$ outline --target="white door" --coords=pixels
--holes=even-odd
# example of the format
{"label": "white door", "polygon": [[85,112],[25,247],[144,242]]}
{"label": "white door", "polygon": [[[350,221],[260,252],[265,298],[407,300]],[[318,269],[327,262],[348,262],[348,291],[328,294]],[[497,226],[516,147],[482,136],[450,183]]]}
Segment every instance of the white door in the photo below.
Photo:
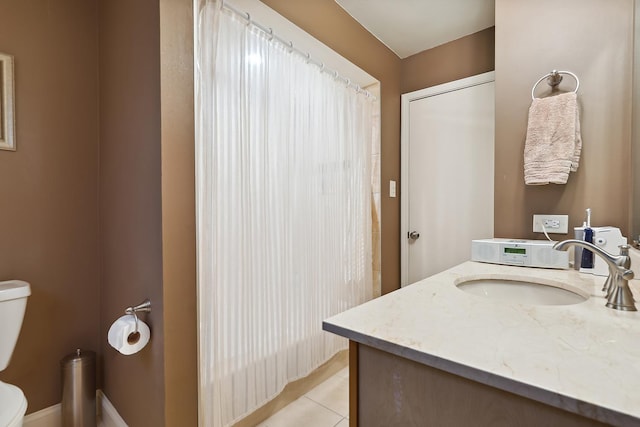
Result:
{"label": "white door", "polygon": [[492,72],[402,95],[402,199],[401,240],[402,286],[410,284],[470,259],[471,240],[493,237],[494,199],[494,76]]}

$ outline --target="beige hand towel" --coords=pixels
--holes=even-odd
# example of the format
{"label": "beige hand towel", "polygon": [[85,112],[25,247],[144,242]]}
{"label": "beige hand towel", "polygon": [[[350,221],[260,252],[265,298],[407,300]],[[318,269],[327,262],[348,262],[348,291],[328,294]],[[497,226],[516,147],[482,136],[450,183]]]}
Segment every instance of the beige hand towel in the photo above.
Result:
{"label": "beige hand towel", "polygon": [[577,172],[580,156],[582,143],[580,133],[579,113],[576,93],[570,92],[550,97],[533,100],[530,109],[524,153],[524,166],[525,184],[530,185],[540,185],[552,183],[563,184],[567,182],[570,171]]}

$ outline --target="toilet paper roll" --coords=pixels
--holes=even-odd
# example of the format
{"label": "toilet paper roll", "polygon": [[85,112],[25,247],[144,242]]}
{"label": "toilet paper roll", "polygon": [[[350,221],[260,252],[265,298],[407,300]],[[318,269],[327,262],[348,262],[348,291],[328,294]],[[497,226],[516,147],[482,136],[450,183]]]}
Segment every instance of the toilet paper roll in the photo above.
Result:
{"label": "toilet paper roll", "polygon": [[115,321],[111,326],[108,333],[108,341],[111,346],[124,355],[130,355],[138,352],[146,346],[150,339],[150,330],[147,324],[138,318],[138,335],[135,334],[135,317],[132,315],[124,315]]}

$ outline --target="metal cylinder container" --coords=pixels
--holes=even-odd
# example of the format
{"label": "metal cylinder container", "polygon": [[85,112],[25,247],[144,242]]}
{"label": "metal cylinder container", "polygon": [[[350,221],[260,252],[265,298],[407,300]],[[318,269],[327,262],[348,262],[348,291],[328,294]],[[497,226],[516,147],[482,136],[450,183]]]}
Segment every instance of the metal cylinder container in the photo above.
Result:
{"label": "metal cylinder container", "polygon": [[96,356],[94,352],[77,349],[74,353],[68,355],[61,360],[62,386],[61,412],[62,422],[62,427],[96,427]]}

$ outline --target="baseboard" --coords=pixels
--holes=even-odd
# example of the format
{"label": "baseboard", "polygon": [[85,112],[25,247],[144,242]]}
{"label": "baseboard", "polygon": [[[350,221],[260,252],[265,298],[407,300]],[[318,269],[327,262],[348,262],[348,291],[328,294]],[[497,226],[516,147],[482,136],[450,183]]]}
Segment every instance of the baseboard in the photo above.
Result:
{"label": "baseboard", "polygon": [[25,416],[23,423],[23,427],[61,427],[61,404],[57,404]]}
{"label": "baseboard", "polygon": [[[97,423],[98,427],[128,427],[126,423],[119,414],[115,408],[101,390],[97,390],[96,395],[96,401]],[[57,404],[25,416],[23,427],[61,427],[61,404]]]}
{"label": "baseboard", "polygon": [[126,423],[117,411],[113,405],[104,394],[101,390],[97,390],[97,402],[101,403],[97,405],[100,412],[99,417],[100,422],[99,427],[128,427]]}

